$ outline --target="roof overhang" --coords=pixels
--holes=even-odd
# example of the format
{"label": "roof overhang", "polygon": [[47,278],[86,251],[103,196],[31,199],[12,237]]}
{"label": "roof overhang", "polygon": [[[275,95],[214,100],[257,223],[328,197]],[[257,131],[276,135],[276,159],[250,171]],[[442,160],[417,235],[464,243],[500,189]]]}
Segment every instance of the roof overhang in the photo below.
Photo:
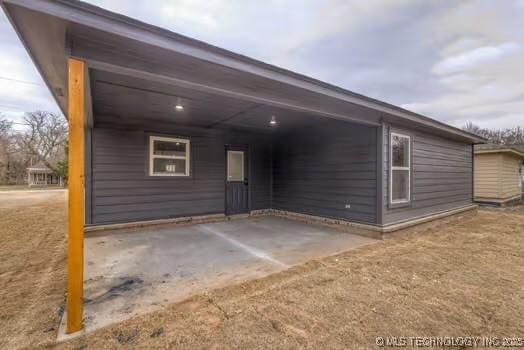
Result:
{"label": "roof overhang", "polygon": [[201,42],[79,1],[65,0],[0,0],[3,8],[62,111],[67,115],[67,57],[85,59],[90,69],[193,90],[320,116],[378,126],[382,121],[405,125],[469,143],[484,143],[485,139],[441,122],[365,96]]}
{"label": "roof overhang", "polygon": [[498,149],[483,149],[475,150],[474,153],[477,154],[494,154],[501,153],[508,154],[524,159],[524,153],[512,148],[500,148]]}

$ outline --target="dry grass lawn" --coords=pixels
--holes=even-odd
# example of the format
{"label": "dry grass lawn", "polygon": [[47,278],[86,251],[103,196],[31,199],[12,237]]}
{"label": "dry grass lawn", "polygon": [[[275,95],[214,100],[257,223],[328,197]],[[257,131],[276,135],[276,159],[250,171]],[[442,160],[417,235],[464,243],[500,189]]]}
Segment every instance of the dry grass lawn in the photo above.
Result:
{"label": "dry grass lawn", "polygon": [[334,349],[375,348],[375,336],[524,336],[524,211],[523,207],[506,210],[482,210],[476,217],[466,218],[458,223],[425,232],[401,234],[383,242],[324,259],[310,262],[262,279],[232,286],[194,297],[160,311],[128,320],[66,343],[55,344],[54,340],[64,299],[65,281],[65,204],[62,198],[53,198],[27,209],[0,207],[1,236],[0,257],[0,321],[0,348],[111,349],[163,349],[170,348],[183,349],[262,348],[293,349],[297,348]]}
{"label": "dry grass lawn", "polygon": [[51,343],[55,339],[65,299],[66,247],[66,191],[39,191],[37,192],[0,192],[0,301],[0,349],[12,349],[42,343]]}

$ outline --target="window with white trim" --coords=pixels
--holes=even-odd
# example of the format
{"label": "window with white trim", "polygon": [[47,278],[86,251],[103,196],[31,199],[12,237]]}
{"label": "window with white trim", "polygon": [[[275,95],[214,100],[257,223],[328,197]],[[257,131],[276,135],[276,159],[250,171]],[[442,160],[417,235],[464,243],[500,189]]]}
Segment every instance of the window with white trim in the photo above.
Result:
{"label": "window with white trim", "polygon": [[410,203],[411,179],[411,140],[410,136],[392,132],[390,136],[390,181],[389,185],[390,191],[390,204]]}
{"label": "window with white trim", "polygon": [[167,137],[154,136],[150,136],[149,143],[149,176],[189,176],[190,162],[190,141],[187,139],[183,139]]}

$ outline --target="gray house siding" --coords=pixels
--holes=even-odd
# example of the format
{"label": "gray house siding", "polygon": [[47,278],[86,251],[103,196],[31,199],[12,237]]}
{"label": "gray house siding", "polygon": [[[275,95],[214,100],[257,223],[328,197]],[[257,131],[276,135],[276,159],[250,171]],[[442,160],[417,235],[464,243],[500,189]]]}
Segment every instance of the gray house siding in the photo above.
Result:
{"label": "gray house siding", "polygon": [[[383,208],[383,223],[388,224],[411,219],[445,210],[461,207],[472,203],[472,145],[409,129],[403,127],[389,126],[384,128],[383,157],[384,161]],[[389,204],[389,147],[391,131],[400,132],[411,136],[412,149],[411,192],[411,203],[407,206],[399,208],[392,208]]]}
{"label": "gray house siding", "polygon": [[340,122],[329,122],[319,127],[302,129],[279,137],[275,143],[273,155],[273,196],[272,207],[276,209],[359,222],[375,224],[377,219],[376,146],[377,137],[376,128]]}
{"label": "gray house siding", "polygon": [[85,179],[84,177],[85,185],[85,222],[87,225],[92,224],[92,174],[91,167],[92,161],[91,157],[92,151],[92,128],[86,128],[85,133]]}
{"label": "gray house siding", "polygon": [[[249,210],[270,208],[370,224],[389,224],[471,204],[472,200],[472,168],[471,145],[422,132],[386,125],[382,128],[332,121],[319,127],[304,128],[281,134],[249,133],[210,128],[178,127],[170,123],[137,121],[124,127],[117,126],[99,117],[91,134],[90,156],[91,162],[86,169],[86,219],[88,224],[103,224],[220,213],[225,213],[225,145],[248,145]],[[189,178],[148,176],[148,139],[150,135],[190,138],[191,144],[191,174]],[[389,133],[391,129],[410,135],[412,139],[412,170],[411,203],[407,207],[391,208],[389,204]],[[379,160],[381,147],[383,151],[383,163]],[[382,170],[382,178],[376,175]]]}
{"label": "gray house siding", "polygon": [[249,152],[249,175],[248,179],[249,183],[250,209],[252,210],[267,209],[271,208],[272,183],[271,181],[272,175],[271,171],[272,167],[272,147],[269,139],[267,143],[255,143],[250,145]]}
{"label": "gray house siding", "polygon": [[[97,224],[136,221],[217,213],[224,213],[225,205],[225,144],[249,144],[249,184],[251,192],[250,209],[264,209],[270,206],[270,167],[263,166],[270,161],[271,148],[269,137],[244,133],[240,134],[218,130],[188,128],[149,124],[146,129],[142,128],[123,130],[114,129],[106,126],[96,127],[92,131],[91,202],[92,223]],[[190,177],[148,177],[148,139],[149,135],[157,135],[189,138],[191,143]]]}

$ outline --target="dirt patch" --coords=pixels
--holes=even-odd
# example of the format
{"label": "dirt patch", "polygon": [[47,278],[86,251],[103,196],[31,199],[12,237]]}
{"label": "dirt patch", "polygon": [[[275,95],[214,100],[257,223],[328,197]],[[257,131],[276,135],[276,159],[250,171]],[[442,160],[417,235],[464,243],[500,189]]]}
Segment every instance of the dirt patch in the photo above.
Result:
{"label": "dirt patch", "polygon": [[[18,208],[25,211],[27,207],[40,208],[51,202],[63,201],[66,197],[66,191],[62,189],[58,189],[56,190],[38,190],[16,191],[15,190],[9,191],[4,191],[0,190],[0,210],[6,210]],[[65,214],[62,210],[59,214],[59,216],[66,220]],[[8,215],[8,212],[4,212],[3,215]]]}
{"label": "dirt patch", "polygon": [[499,212],[510,213],[518,215],[524,215],[524,204],[520,204],[518,205],[513,205],[504,207],[488,206],[481,206],[482,210],[490,211],[495,212]]}
{"label": "dirt patch", "polygon": [[[280,349],[309,348],[340,349],[375,348],[375,336],[523,336],[524,282],[524,208],[511,211],[480,210],[478,215],[441,228],[398,235],[380,244],[372,245],[324,259],[312,261],[268,277],[213,291],[170,306],[160,311],[138,317],[100,330],[69,342],[57,344],[43,332],[46,328],[58,326],[58,318],[48,318],[46,323],[33,318],[35,314],[26,314],[26,324],[39,329],[41,333],[26,334],[28,339],[16,338],[21,343],[10,343],[34,348],[83,349],[115,348],[120,349],[167,349],[276,348]],[[9,337],[20,332],[20,327],[9,326],[12,333],[2,330],[1,337]],[[47,303],[60,306],[60,300]],[[54,309],[45,305],[46,310]]]}
{"label": "dirt patch", "polygon": [[0,193],[0,301],[0,349],[7,349],[53,342],[55,338],[63,309],[66,282],[65,276],[66,262],[66,192],[62,191],[22,193]]}

